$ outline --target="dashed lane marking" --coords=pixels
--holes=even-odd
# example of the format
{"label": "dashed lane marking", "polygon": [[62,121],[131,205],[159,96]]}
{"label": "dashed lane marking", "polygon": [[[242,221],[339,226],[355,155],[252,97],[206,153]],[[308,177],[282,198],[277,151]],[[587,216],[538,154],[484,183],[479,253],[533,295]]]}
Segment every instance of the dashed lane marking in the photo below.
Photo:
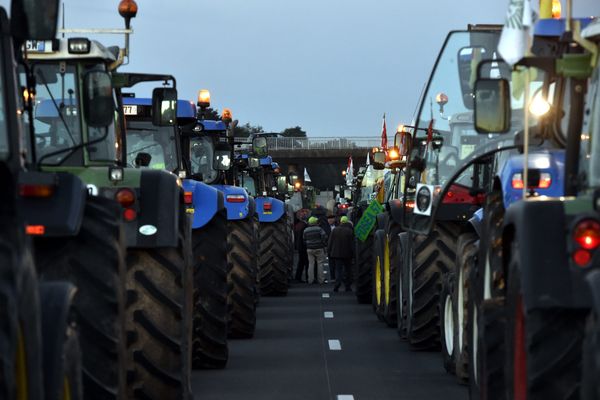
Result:
{"label": "dashed lane marking", "polygon": [[341,344],[339,340],[330,340],[332,339],[328,340],[329,348],[330,350],[334,351],[338,351],[342,349]]}
{"label": "dashed lane marking", "polygon": [[322,298],[330,298],[330,297],[329,293],[323,293],[322,296]]}
{"label": "dashed lane marking", "polygon": [[324,311],[324,318],[334,318],[334,313],[330,311],[326,311],[325,313]]}
{"label": "dashed lane marking", "polygon": [[340,394],[342,395],[337,395],[337,400],[354,400],[354,396],[352,395],[344,394]]}

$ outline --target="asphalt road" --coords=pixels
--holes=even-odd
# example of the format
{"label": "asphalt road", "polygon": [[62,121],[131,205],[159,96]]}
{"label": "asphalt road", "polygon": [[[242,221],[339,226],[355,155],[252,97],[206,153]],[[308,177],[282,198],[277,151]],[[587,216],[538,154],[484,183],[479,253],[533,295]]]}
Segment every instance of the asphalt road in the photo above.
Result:
{"label": "asphalt road", "polygon": [[[464,400],[468,398],[466,387],[457,384],[455,378],[444,373],[440,353],[413,352],[398,337],[395,330],[388,328],[376,318],[369,305],[359,305],[352,293],[333,293],[331,284],[322,286],[300,284],[292,287],[287,297],[277,298],[262,298],[258,308],[257,330],[254,339],[231,341],[229,365],[223,370],[193,372],[192,386],[195,399],[202,400],[267,400],[271,399],[284,400],[387,400],[429,400],[433,399]],[[331,350],[338,344],[338,340],[341,350]],[[328,293],[330,297],[325,299],[322,293]]]}

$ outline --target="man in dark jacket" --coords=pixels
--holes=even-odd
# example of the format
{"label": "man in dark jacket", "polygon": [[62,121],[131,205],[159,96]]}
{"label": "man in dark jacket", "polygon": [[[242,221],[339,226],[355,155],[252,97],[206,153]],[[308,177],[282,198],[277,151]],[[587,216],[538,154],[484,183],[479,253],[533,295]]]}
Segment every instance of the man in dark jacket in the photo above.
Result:
{"label": "man in dark jacket", "polygon": [[[319,220],[313,216],[309,218],[309,226],[303,231],[303,239],[306,246],[309,261],[308,270],[308,283],[324,283],[323,265],[325,260],[325,248],[327,245],[327,237],[323,229],[319,225]],[[315,270],[315,263],[317,268],[317,277],[314,276]]]}
{"label": "man in dark jacket", "polygon": [[337,280],[334,289],[337,293],[343,279],[346,291],[351,291],[352,279],[352,263],[354,243],[354,238],[353,227],[346,216],[343,216],[340,221],[342,223],[332,231],[329,237],[328,244],[328,252],[330,256],[330,263],[335,268]]}
{"label": "man in dark jacket", "polygon": [[304,219],[304,215],[299,215],[298,220],[294,227],[295,248],[298,253],[298,262],[296,270],[295,279],[300,282],[302,282],[306,273],[307,268],[308,264],[308,259],[307,250],[303,238],[303,233],[307,226],[307,224]]}

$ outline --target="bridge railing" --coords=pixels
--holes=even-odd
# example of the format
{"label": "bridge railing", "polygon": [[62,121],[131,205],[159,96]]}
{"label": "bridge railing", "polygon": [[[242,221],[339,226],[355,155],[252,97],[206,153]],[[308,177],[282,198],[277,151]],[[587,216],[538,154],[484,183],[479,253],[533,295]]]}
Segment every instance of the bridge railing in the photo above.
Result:
{"label": "bridge railing", "polygon": [[268,137],[268,142],[269,150],[331,150],[354,149],[370,149],[380,145],[380,138],[374,137],[310,137],[304,138],[282,137]]}

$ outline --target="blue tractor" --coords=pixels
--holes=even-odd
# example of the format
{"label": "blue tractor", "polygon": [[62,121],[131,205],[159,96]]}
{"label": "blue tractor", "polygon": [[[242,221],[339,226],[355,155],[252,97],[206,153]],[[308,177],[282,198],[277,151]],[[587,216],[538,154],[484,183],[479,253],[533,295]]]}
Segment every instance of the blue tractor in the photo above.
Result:
{"label": "blue tractor", "polygon": [[178,128],[195,122],[195,106],[188,101],[177,100],[177,126],[154,126],[152,120],[152,98],[123,97],[123,108],[126,116],[127,138],[127,160],[128,164],[155,169],[167,170],[177,174],[182,181],[185,209],[192,228],[191,238],[193,286],[193,327],[191,351],[193,368],[224,368],[228,360],[227,327],[227,296],[228,290],[227,275],[228,269],[226,253],[226,214],[223,195],[219,190],[202,182],[185,178],[188,174],[181,152],[182,144]]}
{"label": "blue tractor", "polygon": [[229,287],[227,299],[228,309],[228,336],[234,338],[250,338],[254,335],[256,320],[257,288],[256,290],[258,235],[254,200],[244,188],[237,186],[233,164],[233,141],[231,135],[234,125],[228,116],[230,112],[226,109],[223,120],[204,119],[205,109],[210,105],[210,98],[199,96],[200,111],[198,113],[195,104],[188,102],[186,118],[194,117],[191,123],[180,125],[183,159],[186,166],[188,180],[203,182],[222,192],[226,211],[227,252],[226,259],[228,266],[227,280]]}

